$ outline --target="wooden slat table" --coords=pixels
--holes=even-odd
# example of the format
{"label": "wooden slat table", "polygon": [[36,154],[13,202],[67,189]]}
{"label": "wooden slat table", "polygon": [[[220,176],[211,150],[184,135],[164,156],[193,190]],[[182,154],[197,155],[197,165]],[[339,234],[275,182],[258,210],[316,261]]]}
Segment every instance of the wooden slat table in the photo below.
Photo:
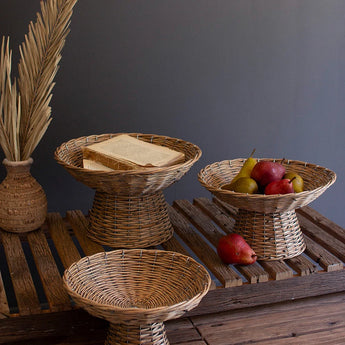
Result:
{"label": "wooden slat table", "polygon": [[[236,209],[216,199],[197,198],[192,201],[178,200],[167,208],[175,231],[174,237],[157,248],[176,251],[193,257],[208,268],[213,280],[212,288],[197,308],[189,312],[185,318],[167,322],[168,334],[171,344],[187,345],[224,345],[249,343],[266,344],[309,344],[311,333],[320,332],[320,338],[315,335],[312,344],[318,344],[318,339],[325,339],[331,344],[337,344],[336,339],[344,339],[345,332],[341,330],[345,321],[345,230],[327,219],[310,207],[301,208],[297,213],[307,244],[306,252],[295,258],[283,261],[259,262],[249,266],[224,265],[217,256],[215,248],[220,237],[232,231]],[[61,344],[97,345],[104,343],[106,323],[91,316],[74,306],[63,288],[61,277],[65,268],[82,257],[109,249],[90,241],[86,235],[88,220],[79,210],[68,211],[65,218],[57,213],[50,213],[45,224],[37,231],[22,235],[11,234],[0,230],[0,344],[20,345]],[[310,331],[303,329],[307,324]]]}

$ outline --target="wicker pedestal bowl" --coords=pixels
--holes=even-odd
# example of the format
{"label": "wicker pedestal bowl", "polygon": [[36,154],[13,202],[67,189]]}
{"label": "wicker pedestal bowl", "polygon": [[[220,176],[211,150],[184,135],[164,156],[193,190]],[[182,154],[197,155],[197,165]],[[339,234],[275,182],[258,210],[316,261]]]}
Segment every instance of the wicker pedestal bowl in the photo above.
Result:
{"label": "wicker pedestal bowl", "polygon": [[55,152],[55,158],[73,177],[96,191],[90,213],[90,224],[88,230],[88,237],[100,244],[109,246],[113,248],[145,248],[163,243],[172,236],[173,230],[168,215],[166,201],[162,191],[181,178],[201,156],[201,151],[198,146],[180,139],[148,134],[126,133],[140,140],[167,147],[185,154],[185,162],[166,167],[157,167],[132,170],[115,170],[110,172],[91,170],[82,167],[82,147],[106,140],[123,133],[113,134],[94,135],[71,140],[58,147]]}
{"label": "wicker pedestal bowl", "polygon": [[[336,181],[336,175],[333,171],[320,166],[299,161],[287,160],[283,163],[287,172],[293,171],[299,174],[304,180],[304,192],[294,193],[280,195],[245,194],[221,189],[222,185],[230,183],[242,167],[245,159],[235,159],[212,163],[201,170],[198,176],[199,182],[216,197],[238,209],[235,219],[235,223],[233,231],[243,236],[256,253],[259,260],[276,260],[292,258],[302,253],[305,249],[305,243],[296,214],[295,210],[308,204],[314,200]],[[276,161],[273,159],[261,159],[263,160]]]}
{"label": "wicker pedestal bowl", "polygon": [[120,344],[164,345],[169,344],[165,333],[164,321],[180,317],[186,312],[197,306],[209,289],[211,281],[207,270],[193,259],[178,253],[160,250],[136,249],[127,249],[101,253],[86,257],[71,265],[65,272],[63,278],[65,288],[77,305],[83,308],[92,315],[107,320],[110,324],[106,344]]}

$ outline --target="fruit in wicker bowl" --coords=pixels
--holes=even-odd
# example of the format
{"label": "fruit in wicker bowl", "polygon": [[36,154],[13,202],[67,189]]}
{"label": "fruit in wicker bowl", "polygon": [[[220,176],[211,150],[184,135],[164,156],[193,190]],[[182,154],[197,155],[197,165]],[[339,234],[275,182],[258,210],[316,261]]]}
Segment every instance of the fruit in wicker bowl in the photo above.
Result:
{"label": "fruit in wicker bowl", "polygon": [[336,174],[329,169],[313,164],[295,160],[285,160],[269,158],[256,159],[257,161],[280,162],[285,169],[285,173],[293,172],[301,177],[304,183],[303,191],[299,193],[277,194],[269,195],[240,193],[223,189],[222,186],[229,184],[238,173],[246,160],[242,158],[220,161],[208,165],[199,172],[198,176],[199,182],[217,198],[237,208],[238,210],[235,220],[234,232],[242,235],[258,256],[258,260],[276,260],[290,258],[300,254],[304,251],[305,245],[296,214],[295,209],[305,206],[314,200],[329,188],[336,181]]}

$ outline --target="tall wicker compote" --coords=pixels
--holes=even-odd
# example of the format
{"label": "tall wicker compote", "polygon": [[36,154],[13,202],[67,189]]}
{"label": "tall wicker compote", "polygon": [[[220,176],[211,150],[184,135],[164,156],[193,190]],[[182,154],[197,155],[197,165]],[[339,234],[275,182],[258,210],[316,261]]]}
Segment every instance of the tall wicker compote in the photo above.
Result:
{"label": "tall wicker compote", "polygon": [[163,321],[180,317],[186,312],[196,307],[209,290],[211,280],[207,270],[193,259],[178,253],[158,250],[136,249],[129,249],[100,253],[89,257],[85,257],[73,264],[65,272],[63,279],[66,289],[77,305],[83,308],[92,315],[107,320],[110,324],[106,345],[116,344],[159,345],[169,345]]}
{"label": "tall wicker compote", "polygon": [[[283,164],[288,172],[293,171],[299,174],[304,180],[304,192],[279,195],[245,194],[221,189],[223,185],[230,183],[242,167],[245,159],[227,160],[213,163],[200,170],[198,177],[201,184],[219,199],[230,204],[238,209],[235,219],[235,223],[233,231],[243,236],[256,253],[259,260],[276,260],[292,258],[302,253],[306,246],[295,211],[296,209],[307,205],[328,189],[336,181],[336,174],[328,169],[314,164],[293,160],[285,160]],[[264,160],[277,161],[274,159],[266,159]]]}
{"label": "tall wicker compote", "polygon": [[133,133],[127,134],[140,140],[170,148],[184,153],[185,157],[184,162],[166,167],[156,167],[131,170],[116,170],[109,172],[87,169],[83,168],[83,161],[82,147],[106,140],[124,133],[94,135],[71,140],[58,147],[55,153],[55,157],[58,163],[64,167],[75,179],[96,190],[90,215],[90,224],[88,230],[88,236],[93,240],[101,244],[116,248],[145,248],[163,243],[171,237],[173,232],[167,210],[167,206],[163,190],[181,178],[201,156],[201,151],[198,146],[180,139],[157,135]]}

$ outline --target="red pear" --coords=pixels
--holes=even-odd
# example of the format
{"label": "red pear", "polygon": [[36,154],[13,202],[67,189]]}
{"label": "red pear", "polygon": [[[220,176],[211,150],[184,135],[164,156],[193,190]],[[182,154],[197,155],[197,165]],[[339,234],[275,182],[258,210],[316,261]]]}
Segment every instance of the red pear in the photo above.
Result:
{"label": "red pear", "polygon": [[253,250],[244,239],[241,235],[233,233],[227,235],[220,238],[217,248],[218,255],[223,262],[227,264],[236,264],[247,265],[252,264],[256,261],[257,257],[256,253]]}
{"label": "red pear", "polygon": [[251,173],[250,177],[254,179],[260,186],[264,187],[270,183],[274,181],[277,181],[282,179],[285,173],[285,168],[281,163],[269,161],[259,161],[254,167]]}
{"label": "red pear", "polygon": [[278,181],[274,181],[267,185],[264,191],[264,194],[270,195],[275,194],[283,194],[294,193],[294,189],[292,181],[294,180],[292,179],[282,179]]}

